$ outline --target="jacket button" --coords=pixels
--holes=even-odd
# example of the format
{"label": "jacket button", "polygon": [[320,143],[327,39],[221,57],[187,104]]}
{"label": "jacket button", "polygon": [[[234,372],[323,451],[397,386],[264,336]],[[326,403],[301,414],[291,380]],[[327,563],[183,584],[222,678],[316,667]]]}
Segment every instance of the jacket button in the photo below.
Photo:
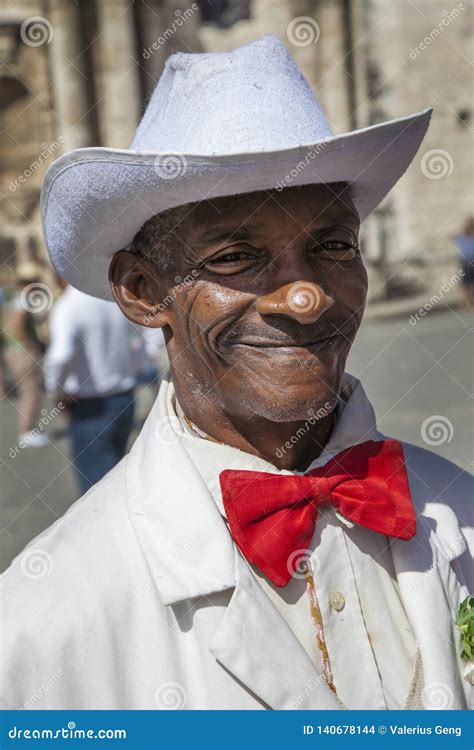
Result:
{"label": "jacket button", "polygon": [[337,591],[331,593],[329,599],[331,608],[336,611],[340,611],[344,608],[345,604],[345,599],[342,593]]}

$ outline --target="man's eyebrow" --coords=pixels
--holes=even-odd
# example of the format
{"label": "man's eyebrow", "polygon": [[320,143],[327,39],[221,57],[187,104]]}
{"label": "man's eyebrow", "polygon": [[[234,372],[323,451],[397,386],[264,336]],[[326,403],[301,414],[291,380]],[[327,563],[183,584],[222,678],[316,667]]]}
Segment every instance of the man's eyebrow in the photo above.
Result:
{"label": "man's eyebrow", "polygon": [[340,212],[332,214],[329,212],[323,214],[312,221],[304,228],[307,233],[333,228],[342,227],[350,227],[358,229],[360,226],[360,220],[358,216],[349,210],[343,214]]}
{"label": "man's eyebrow", "polygon": [[337,210],[333,210],[329,209],[323,212],[307,225],[309,227],[318,229],[321,226],[337,226],[335,225],[343,226],[349,224],[356,226],[360,225],[360,220],[356,213],[349,208],[342,209],[338,208]]}
{"label": "man's eyebrow", "polygon": [[[194,250],[199,250],[210,244],[222,242],[229,240],[242,241],[247,241],[253,238],[261,230],[261,226],[254,224],[247,224],[243,225],[214,226],[204,232],[192,242]],[[351,226],[357,230],[360,224],[359,218],[354,213],[349,210],[342,212],[340,210],[337,212],[327,212],[316,218],[301,231],[311,236],[311,233],[339,226]]]}
{"label": "man's eyebrow", "polygon": [[199,248],[211,243],[214,243],[230,239],[235,240],[248,240],[256,233],[258,229],[257,225],[245,225],[241,226],[229,226],[213,227],[198,237],[193,243],[194,247]]}

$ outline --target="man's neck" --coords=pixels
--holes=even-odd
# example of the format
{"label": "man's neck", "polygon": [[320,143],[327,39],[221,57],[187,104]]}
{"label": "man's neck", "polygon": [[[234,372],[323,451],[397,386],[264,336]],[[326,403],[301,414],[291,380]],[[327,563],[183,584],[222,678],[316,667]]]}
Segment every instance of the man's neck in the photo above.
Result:
{"label": "man's neck", "polygon": [[336,409],[318,420],[314,419],[299,420],[292,422],[275,422],[255,416],[251,420],[232,417],[214,409],[204,411],[196,407],[195,402],[189,402],[181,396],[179,402],[187,421],[215,442],[226,444],[270,462],[280,470],[303,471],[319,456],[327,443],[335,425]]}

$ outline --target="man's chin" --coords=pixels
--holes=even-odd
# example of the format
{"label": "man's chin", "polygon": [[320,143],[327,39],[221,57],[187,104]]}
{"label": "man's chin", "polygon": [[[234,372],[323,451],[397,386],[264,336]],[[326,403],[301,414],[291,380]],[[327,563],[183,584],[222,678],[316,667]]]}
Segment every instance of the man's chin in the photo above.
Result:
{"label": "man's chin", "polygon": [[335,409],[337,402],[337,396],[327,393],[324,398],[314,398],[310,400],[304,400],[297,402],[287,403],[284,401],[277,404],[260,404],[260,407],[258,416],[276,423],[293,423],[316,422],[328,416]]}
{"label": "man's chin", "polygon": [[288,353],[282,352],[277,356],[265,356],[260,354],[241,357],[240,361],[234,365],[236,374],[239,370],[239,381],[245,383],[248,394],[255,392],[254,402],[279,402],[292,411],[291,405],[303,404],[311,406],[316,401],[325,401],[328,395],[338,394],[348,350],[348,346],[336,351],[325,351],[317,354],[304,352],[304,356],[299,356],[293,350]]}
{"label": "man's chin", "polygon": [[278,370],[273,373],[273,382],[269,381],[264,389],[249,387],[246,392],[245,397],[239,404],[238,417],[252,419],[259,418],[278,423],[300,422],[320,420],[329,415],[334,409],[337,403],[340,387],[340,378],[334,377],[329,381],[324,381],[320,379],[303,382],[300,377],[296,382],[286,382],[278,378]]}

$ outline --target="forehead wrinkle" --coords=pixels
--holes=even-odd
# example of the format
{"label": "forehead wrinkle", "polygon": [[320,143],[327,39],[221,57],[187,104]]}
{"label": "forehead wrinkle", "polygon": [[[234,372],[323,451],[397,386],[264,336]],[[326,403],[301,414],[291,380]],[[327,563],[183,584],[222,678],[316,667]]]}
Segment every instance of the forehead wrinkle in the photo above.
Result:
{"label": "forehead wrinkle", "polygon": [[261,196],[261,203],[252,210],[248,218],[265,205],[271,196],[270,191],[266,190],[261,191],[255,191],[248,193],[242,193],[234,195],[224,196],[203,200],[202,202],[212,207],[220,215],[224,214],[227,207],[235,208],[236,204],[238,209],[242,202],[251,198],[255,199]]}
{"label": "forehead wrinkle", "polygon": [[[260,204],[250,211],[246,218],[235,228],[231,231],[233,232],[232,237],[233,237],[235,233],[241,229],[245,230],[249,230],[257,232],[260,228],[259,226],[250,224],[248,223],[251,218],[267,203],[271,196],[265,191],[266,197]],[[196,244],[199,248],[200,238],[195,239],[192,244]],[[235,196],[223,198],[227,202],[234,198],[235,200]],[[224,217],[221,222],[221,224],[225,229],[225,224],[226,218]],[[201,245],[207,244],[205,240],[202,240]],[[236,196],[237,200],[241,196]],[[213,231],[214,227],[209,232],[209,233]]]}
{"label": "forehead wrinkle", "polygon": [[201,235],[199,239],[195,240],[193,243],[195,247],[199,248],[207,244],[222,241],[229,239],[249,239],[261,229],[256,225],[244,225],[227,227],[223,226],[212,227],[210,230]]}
{"label": "forehead wrinkle", "polygon": [[[346,216],[354,223],[360,224],[359,218],[353,207],[345,202],[341,196],[341,195],[331,190],[334,196],[335,196],[328,205],[324,205],[316,216],[314,216],[306,226],[316,221],[322,217],[325,218],[328,214],[337,219],[339,218],[340,208],[338,210],[338,203],[342,203],[347,211]],[[277,204],[279,208],[287,214],[287,216],[296,221],[295,216],[278,200],[276,196],[272,194],[270,197]],[[308,201],[310,206],[314,201]]]}
{"label": "forehead wrinkle", "polygon": [[311,240],[315,239],[315,235],[319,234],[321,231],[323,232],[340,229],[349,229],[349,231],[355,230],[356,235],[358,233],[359,227],[358,223],[355,219],[348,222],[347,220],[341,221],[341,220],[321,225],[313,225],[312,221],[306,226],[302,228],[300,234],[305,235],[307,239]]}

